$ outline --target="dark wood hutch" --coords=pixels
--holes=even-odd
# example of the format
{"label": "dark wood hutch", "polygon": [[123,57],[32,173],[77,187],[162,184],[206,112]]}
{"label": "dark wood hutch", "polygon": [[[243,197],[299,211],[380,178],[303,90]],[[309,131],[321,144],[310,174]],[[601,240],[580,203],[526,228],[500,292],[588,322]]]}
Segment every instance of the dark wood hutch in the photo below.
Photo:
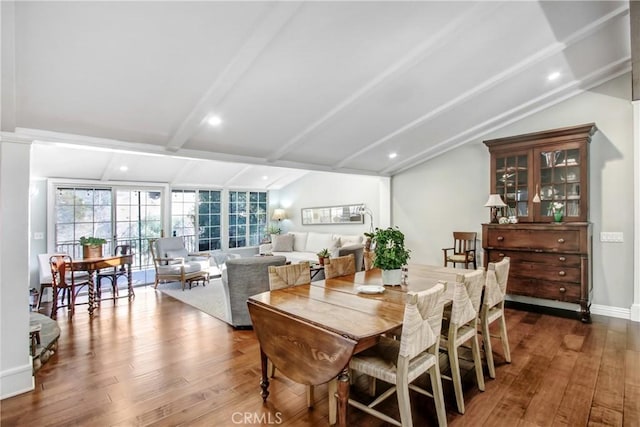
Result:
{"label": "dark wood hutch", "polygon": [[[507,255],[512,260],[507,290],[509,294],[561,301],[579,304],[581,308],[580,319],[589,323],[592,288],[591,277],[592,228],[589,222],[589,177],[588,156],[591,137],[597,129],[594,123],[582,125],[484,141],[490,152],[491,193],[500,195],[507,206],[503,211],[504,216],[515,216],[519,222],[507,224],[488,223],[483,225],[482,245],[485,252],[484,263],[498,261]],[[563,215],[561,222],[554,221],[553,210],[561,210]]]}

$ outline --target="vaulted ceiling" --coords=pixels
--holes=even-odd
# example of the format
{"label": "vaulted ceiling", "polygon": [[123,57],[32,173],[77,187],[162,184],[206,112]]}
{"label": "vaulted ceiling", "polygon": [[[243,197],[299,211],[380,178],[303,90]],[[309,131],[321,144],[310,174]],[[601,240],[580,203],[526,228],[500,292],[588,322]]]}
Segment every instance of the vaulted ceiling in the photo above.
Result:
{"label": "vaulted ceiling", "polygon": [[[110,180],[135,180],[236,187],[279,188],[311,170],[390,176],[630,71],[629,5],[627,1],[513,2],[402,2],[398,1],[220,2],[64,2],[2,1],[2,132],[34,140],[33,175]],[[215,128],[206,122],[213,114],[223,121]],[[547,77],[558,72],[556,80]]]}

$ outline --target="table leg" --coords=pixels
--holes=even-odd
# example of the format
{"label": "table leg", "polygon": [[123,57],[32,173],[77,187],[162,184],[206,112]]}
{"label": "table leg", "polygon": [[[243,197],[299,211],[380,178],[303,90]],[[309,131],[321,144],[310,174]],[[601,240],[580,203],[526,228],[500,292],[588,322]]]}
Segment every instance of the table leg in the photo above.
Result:
{"label": "table leg", "polygon": [[127,271],[128,291],[128,299],[130,300],[135,296],[132,282],[132,278],[131,263],[127,263],[126,266]]}
{"label": "table leg", "polygon": [[89,299],[88,304],[88,311],[90,316],[92,316],[94,311],[95,297],[95,281],[96,277],[95,270],[92,270],[88,271],[89,275],[88,288]]}
{"label": "table leg", "polygon": [[350,383],[348,366],[346,366],[338,376],[338,426],[343,427],[347,427],[347,413],[349,394],[349,389]]}
{"label": "table leg", "polygon": [[269,387],[268,372],[268,360],[267,356],[261,348],[260,350],[261,362],[262,376],[260,384],[262,390],[261,395],[263,399],[263,402],[265,402],[269,394],[268,387]]}

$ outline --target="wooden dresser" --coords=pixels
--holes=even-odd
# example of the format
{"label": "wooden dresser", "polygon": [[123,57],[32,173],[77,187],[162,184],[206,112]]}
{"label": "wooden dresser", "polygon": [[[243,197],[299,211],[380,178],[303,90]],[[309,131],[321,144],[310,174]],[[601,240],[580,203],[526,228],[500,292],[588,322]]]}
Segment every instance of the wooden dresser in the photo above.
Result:
{"label": "wooden dresser", "polygon": [[[597,127],[591,123],[582,125],[484,141],[490,151],[491,159],[490,194],[498,194],[507,205],[501,212],[501,216],[516,218],[518,223],[500,224],[496,223],[484,224],[482,240],[485,253],[485,263],[497,261],[506,256],[510,257],[511,263],[507,292],[511,294],[580,304],[581,321],[589,322],[592,290],[591,273],[591,258],[592,234],[588,211],[589,179],[588,156],[590,139]],[[555,211],[560,211],[562,217],[555,221]]]}
{"label": "wooden dresser", "polygon": [[482,239],[486,262],[497,262],[506,256],[511,258],[511,265],[507,293],[580,304],[581,310],[580,318],[584,322],[590,322],[590,306],[592,287],[590,274],[591,268],[590,262],[592,241],[591,223],[546,223],[535,224],[531,223],[505,224],[483,224],[483,234]]}

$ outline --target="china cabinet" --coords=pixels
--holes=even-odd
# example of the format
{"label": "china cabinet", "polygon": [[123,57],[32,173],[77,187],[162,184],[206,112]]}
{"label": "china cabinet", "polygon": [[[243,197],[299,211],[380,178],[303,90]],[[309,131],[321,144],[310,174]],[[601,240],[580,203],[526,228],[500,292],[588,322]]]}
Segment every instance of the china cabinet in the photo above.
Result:
{"label": "china cabinet", "polygon": [[484,141],[490,152],[490,193],[500,195],[507,206],[503,209],[502,216],[515,216],[519,221],[515,224],[483,224],[483,248],[485,252],[485,263],[498,261],[507,255],[512,260],[507,292],[511,294],[576,303],[581,306],[581,321],[590,322],[592,232],[588,214],[588,189],[589,179],[588,160],[589,144],[596,129],[594,123],[576,126]]}

